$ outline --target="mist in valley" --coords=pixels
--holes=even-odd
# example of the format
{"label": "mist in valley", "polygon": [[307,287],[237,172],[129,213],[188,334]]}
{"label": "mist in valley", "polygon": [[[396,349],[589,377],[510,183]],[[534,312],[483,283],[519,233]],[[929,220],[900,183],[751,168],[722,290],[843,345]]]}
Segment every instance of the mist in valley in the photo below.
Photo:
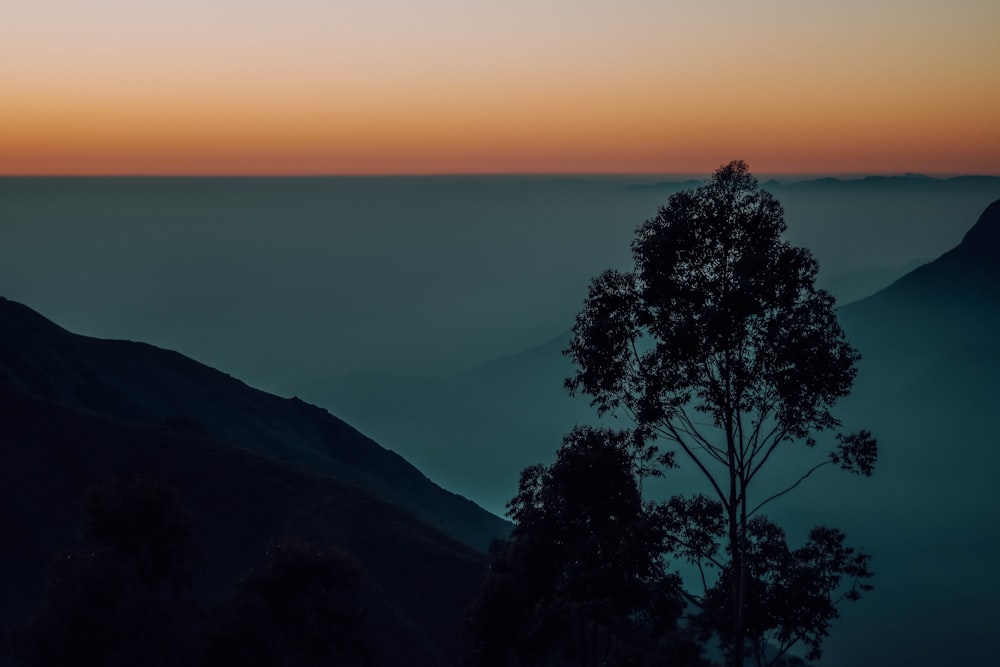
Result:
{"label": "mist in valley", "polygon": [[[5,296],[27,303],[74,331],[94,336],[141,340],[180,351],[266,390],[281,392],[306,383],[357,372],[447,376],[535,346],[568,330],[592,277],[606,268],[627,266],[632,233],[673,192],[693,185],[685,177],[485,177],[218,178],[0,178],[0,285]],[[881,183],[815,181],[768,185],[785,206],[789,242],[811,248],[821,263],[820,281],[853,299],[878,289],[913,266],[955,246],[982,208],[1000,193],[997,179],[912,183],[899,179]]]}

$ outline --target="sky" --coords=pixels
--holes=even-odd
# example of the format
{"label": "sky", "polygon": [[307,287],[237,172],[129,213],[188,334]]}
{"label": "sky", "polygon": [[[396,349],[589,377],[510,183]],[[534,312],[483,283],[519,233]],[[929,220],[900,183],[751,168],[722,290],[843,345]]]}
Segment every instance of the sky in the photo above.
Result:
{"label": "sky", "polygon": [[1000,3],[995,0],[849,0],[821,3],[781,0],[703,2],[567,0],[368,0],[360,3],[323,0],[173,0],[166,2],[115,0],[38,0],[6,4],[0,12],[0,174],[390,174],[459,173],[703,173],[734,158],[746,159],[758,173],[1000,173],[1000,39]]}

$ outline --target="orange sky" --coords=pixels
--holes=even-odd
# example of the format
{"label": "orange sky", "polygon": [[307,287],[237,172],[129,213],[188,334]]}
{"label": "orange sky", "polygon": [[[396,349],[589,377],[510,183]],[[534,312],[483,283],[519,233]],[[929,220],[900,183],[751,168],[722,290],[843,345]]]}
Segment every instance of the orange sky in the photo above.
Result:
{"label": "orange sky", "polygon": [[842,0],[825,9],[797,0],[674,2],[643,0],[620,2],[554,0],[465,2],[457,0],[334,2],[315,0],[180,0],[148,4],[122,0],[35,0],[4,9],[0,32],[0,174],[272,174],[568,172],[705,172],[733,158],[747,159],[757,173],[1000,173],[1000,38],[1000,3],[995,0]]}

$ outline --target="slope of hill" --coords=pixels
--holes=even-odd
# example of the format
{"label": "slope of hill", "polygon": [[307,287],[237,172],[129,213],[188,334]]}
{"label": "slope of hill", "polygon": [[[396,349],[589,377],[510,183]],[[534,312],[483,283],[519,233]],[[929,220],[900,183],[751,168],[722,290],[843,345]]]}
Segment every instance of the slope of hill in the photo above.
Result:
{"label": "slope of hill", "polygon": [[1000,203],[990,203],[958,246],[872,296],[840,309],[839,318],[849,338],[863,354],[855,390],[837,413],[848,423],[870,428],[880,439],[880,461],[874,477],[865,484],[836,489],[835,483],[816,487],[798,499],[804,506],[821,507],[836,492],[838,512],[852,517],[857,539],[875,553],[876,594],[844,620],[840,632],[851,637],[829,654],[845,664],[986,664],[992,659],[993,633],[1000,623],[995,601],[1000,594],[1000,579],[995,570],[995,554],[1000,547],[996,518],[1000,513],[1000,495],[996,491],[996,471],[1000,465],[992,416],[1000,389],[1000,350],[996,335],[1000,322]]}
{"label": "slope of hill", "polygon": [[928,262],[927,257],[911,261],[904,265],[890,268],[882,267],[873,267],[851,271],[827,278],[821,276],[816,285],[828,291],[835,296],[838,305],[845,305],[874,294],[920,266]]}
{"label": "slope of hill", "polygon": [[72,407],[142,423],[184,425],[219,440],[362,487],[475,547],[485,549],[494,537],[505,534],[509,525],[466,499],[437,486],[402,457],[383,448],[328,412],[297,399],[283,399],[254,389],[229,376],[174,352],[135,342],[94,339],[69,333],[25,306],[9,300],[0,300],[0,378],[13,388]]}
{"label": "slope of hill", "polygon": [[587,399],[569,397],[562,383],[573,367],[561,353],[569,343],[568,333],[521,354],[500,359],[468,372],[443,378],[408,377],[379,374],[354,374],[296,387],[291,390],[318,405],[331,406],[350,421],[427,470],[444,485],[463,494],[475,494],[476,500],[496,513],[503,513],[505,503],[516,493],[520,472],[527,464],[551,462],[562,438],[575,424],[595,421]]}
{"label": "slope of hill", "polygon": [[960,244],[934,261],[919,267],[870,297],[840,309],[838,317],[852,341],[865,355],[861,365],[871,389],[891,384],[904,385],[927,367],[963,350],[972,352],[994,348],[996,327],[1000,320],[1000,200],[988,206]]}
{"label": "slope of hill", "polygon": [[341,545],[355,554],[363,566],[364,627],[368,644],[377,649],[379,665],[455,665],[466,651],[462,631],[464,614],[486,572],[486,557],[359,487],[299,469],[200,435],[116,419],[31,396],[0,380],[0,416],[3,463],[0,467],[0,529],[5,545],[0,551],[0,569],[4,574],[4,593],[0,598],[0,630],[22,620],[38,602],[50,557],[71,546],[82,517],[82,494],[89,484],[105,482],[115,475],[140,476],[160,480],[176,488],[192,517],[194,534],[204,558],[204,566],[195,583],[197,595],[206,600],[218,599],[263,555],[269,541],[294,534],[321,545]]}
{"label": "slope of hill", "polygon": [[792,243],[812,249],[821,263],[821,280],[831,280],[840,275],[876,267],[901,267],[919,259],[936,257],[960,242],[962,234],[990,202],[1000,197],[1000,178],[989,176],[966,176],[951,178],[935,178],[917,175],[847,179],[821,179],[765,186],[782,202],[789,227],[788,238]]}

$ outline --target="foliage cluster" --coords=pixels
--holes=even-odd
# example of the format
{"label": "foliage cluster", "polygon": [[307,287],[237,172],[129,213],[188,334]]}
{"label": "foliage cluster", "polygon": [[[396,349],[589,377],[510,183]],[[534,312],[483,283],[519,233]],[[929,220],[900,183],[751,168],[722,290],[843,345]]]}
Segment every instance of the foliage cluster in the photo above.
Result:
{"label": "foliage cluster", "polygon": [[199,560],[188,517],[175,491],[162,483],[143,479],[118,478],[87,490],[80,548],[55,557],[41,602],[28,620],[10,633],[9,650],[25,667],[52,667],[68,665],[147,666],[190,665],[194,667],[231,664],[300,667],[330,663],[358,665],[371,664],[371,654],[361,640],[360,569],[356,559],[340,549],[322,549],[293,537],[270,544],[263,565],[241,578],[230,598],[207,608],[196,603],[190,594],[192,575]]}
{"label": "foliage cluster", "polygon": [[516,525],[510,540],[493,544],[493,569],[471,614],[475,658],[483,665],[566,663],[584,665],[663,663],[700,665],[695,639],[681,631],[677,624],[685,605],[676,576],[664,571],[659,560],[665,534],[649,504],[643,502],[636,481],[634,460],[625,434],[604,429],[577,428],[566,437],[552,467],[534,466],[523,471],[518,495],[507,505]]}

